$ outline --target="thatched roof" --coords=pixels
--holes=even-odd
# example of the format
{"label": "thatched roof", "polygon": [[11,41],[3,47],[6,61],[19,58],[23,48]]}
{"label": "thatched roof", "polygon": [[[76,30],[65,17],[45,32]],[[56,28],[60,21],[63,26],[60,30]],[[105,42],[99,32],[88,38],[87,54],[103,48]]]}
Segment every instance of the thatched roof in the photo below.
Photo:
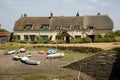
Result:
{"label": "thatched roof", "polygon": [[105,15],[100,15],[94,16],[95,15],[91,16],[84,16],[84,29],[86,29],[90,26],[92,26],[96,29],[113,29],[113,22],[110,18],[109,16]]}
{"label": "thatched roof", "polygon": [[23,16],[16,21],[14,27],[14,31],[19,31],[24,30],[24,26],[27,24],[33,24],[33,29],[31,30],[40,30],[40,26],[43,24],[49,24],[50,26],[50,30],[55,30],[56,26],[61,26],[63,29],[65,26],[69,26],[71,28],[69,29],[74,29],[74,26],[79,25],[80,25],[80,28],[83,29],[87,29],[89,25],[90,26],[95,26],[96,29],[112,29],[113,27],[113,23],[111,19],[106,15],[96,15],[94,16],[59,16],[43,17],[32,17],[24,16],[23,18]]}

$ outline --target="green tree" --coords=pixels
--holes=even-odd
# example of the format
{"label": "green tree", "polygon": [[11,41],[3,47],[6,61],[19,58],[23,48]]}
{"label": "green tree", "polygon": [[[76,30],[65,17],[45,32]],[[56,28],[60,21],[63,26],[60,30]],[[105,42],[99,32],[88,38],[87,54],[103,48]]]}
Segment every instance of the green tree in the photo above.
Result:
{"label": "green tree", "polygon": [[120,30],[116,30],[114,33],[114,36],[120,36]]}
{"label": "green tree", "polygon": [[0,29],[0,32],[9,32],[5,29]]}
{"label": "green tree", "polygon": [[105,36],[107,38],[114,38],[114,36],[115,36],[113,31],[106,33]]}

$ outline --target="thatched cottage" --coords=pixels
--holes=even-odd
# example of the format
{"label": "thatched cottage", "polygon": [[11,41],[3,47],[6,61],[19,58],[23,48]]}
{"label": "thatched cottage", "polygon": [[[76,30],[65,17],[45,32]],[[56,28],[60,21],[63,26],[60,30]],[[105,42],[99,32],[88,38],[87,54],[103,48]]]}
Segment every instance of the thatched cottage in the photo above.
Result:
{"label": "thatched cottage", "polygon": [[[96,15],[90,15],[80,16],[78,11],[76,15],[77,16],[54,16],[52,12],[51,11],[50,16],[46,17],[31,17],[27,16],[27,14],[22,15],[15,23],[14,28],[14,33],[17,34],[19,40],[27,40],[34,41],[36,40],[36,36],[43,40],[45,40],[49,38],[51,36],[52,39],[50,39],[54,41],[57,40],[64,40],[68,43],[71,38],[71,36],[75,38],[83,37],[88,36],[92,38],[93,39],[95,35],[96,34],[98,33],[104,36],[105,34],[106,33],[112,31],[113,27],[113,22],[109,16],[107,15],[102,15],[99,13]],[[58,35],[59,32],[64,29],[65,30],[67,30],[67,34],[64,38],[60,35]]]}

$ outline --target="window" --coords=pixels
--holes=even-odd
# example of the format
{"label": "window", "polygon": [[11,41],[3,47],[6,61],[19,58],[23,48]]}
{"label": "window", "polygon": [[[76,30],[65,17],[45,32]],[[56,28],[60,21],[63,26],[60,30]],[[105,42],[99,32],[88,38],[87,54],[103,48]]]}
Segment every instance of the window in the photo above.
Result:
{"label": "window", "polygon": [[89,28],[90,30],[94,30],[92,29],[95,27],[91,26]]}
{"label": "window", "polygon": [[48,35],[41,35],[40,38],[42,40],[48,40]]}
{"label": "window", "polygon": [[30,35],[30,37],[31,41],[35,41],[35,35]]}
{"label": "window", "polygon": [[64,38],[60,36],[56,36],[56,40],[64,40]]}
{"label": "window", "polygon": [[17,35],[17,39],[20,40],[20,35]]}
{"label": "window", "polygon": [[28,35],[24,35],[24,40],[27,41],[28,41]]}
{"label": "window", "polygon": [[33,24],[27,24],[24,26],[24,30],[32,30],[32,28]]}
{"label": "window", "polygon": [[42,30],[48,30],[49,28],[49,24],[42,24],[40,28]]}
{"label": "window", "polygon": [[80,30],[80,25],[75,25],[74,28],[77,32],[78,31]]}
{"label": "window", "polygon": [[56,26],[56,30],[59,31],[63,28],[60,26]]}
{"label": "window", "polygon": [[81,35],[75,35],[75,38],[81,38]]}

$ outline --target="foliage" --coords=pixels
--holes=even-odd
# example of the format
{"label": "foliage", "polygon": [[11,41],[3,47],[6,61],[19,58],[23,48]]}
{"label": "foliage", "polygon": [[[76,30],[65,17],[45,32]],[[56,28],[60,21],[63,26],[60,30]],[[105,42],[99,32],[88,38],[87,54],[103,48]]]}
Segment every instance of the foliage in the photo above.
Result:
{"label": "foliage", "polygon": [[72,37],[71,36],[70,43],[74,43],[74,38]]}
{"label": "foliage", "polygon": [[65,43],[64,40],[60,40],[55,42],[57,43],[55,44],[61,44]]}
{"label": "foliage", "polygon": [[36,35],[36,39],[37,41],[40,40],[40,36],[38,35]]}
{"label": "foliage", "polygon": [[120,36],[117,36],[114,38],[116,42],[120,42]]}
{"label": "foliage", "polygon": [[102,38],[102,35],[100,33],[96,33],[95,38]]}
{"label": "foliage", "polygon": [[19,43],[21,43],[26,44],[27,42],[28,41],[20,40]]}
{"label": "foliage", "polygon": [[82,42],[87,43],[88,43],[92,42],[91,38],[87,37],[83,37],[85,38],[82,38]]}
{"label": "foliage", "polygon": [[48,39],[48,41],[51,41],[52,39],[52,34]]}
{"label": "foliage", "polygon": [[115,42],[115,39],[113,38],[95,38],[94,42]]}
{"label": "foliage", "polygon": [[62,29],[58,34],[59,35],[63,37],[64,37],[68,34],[66,29]]}
{"label": "foliage", "polygon": [[12,41],[14,41],[14,42],[18,41],[17,36],[14,32]]}
{"label": "foliage", "polygon": [[106,33],[104,37],[107,38],[113,38],[115,36],[113,31]]}
{"label": "foliage", "polygon": [[9,32],[5,29],[0,29],[0,32]]}
{"label": "foliage", "polygon": [[120,30],[118,30],[114,32],[115,37],[116,36],[120,36]]}

